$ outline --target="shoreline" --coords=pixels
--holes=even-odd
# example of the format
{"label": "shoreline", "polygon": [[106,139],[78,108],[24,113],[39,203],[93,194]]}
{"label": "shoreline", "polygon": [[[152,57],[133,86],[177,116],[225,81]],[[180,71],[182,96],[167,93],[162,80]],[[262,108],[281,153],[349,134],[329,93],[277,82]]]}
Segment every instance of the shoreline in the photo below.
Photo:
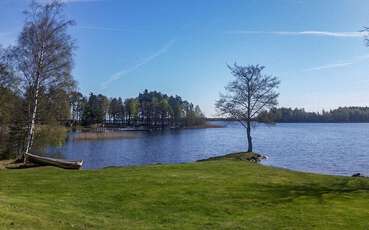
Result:
{"label": "shoreline", "polygon": [[236,153],[231,153],[219,156],[211,157],[210,157],[206,159],[197,160],[196,162],[214,161],[219,160],[229,160],[246,161],[256,163],[262,162],[260,161],[267,159],[267,157],[263,155],[257,153],[251,152],[234,152]]}
{"label": "shoreline", "polygon": [[9,159],[7,160],[0,160],[0,171],[3,170],[7,170],[6,166],[14,162],[16,160],[14,159]]}
{"label": "shoreline", "polygon": [[198,125],[183,127],[183,129],[200,129],[215,128],[225,128],[225,126],[223,125],[213,124],[205,123],[207,124]]}
{"label": "shoreline", "polygon": [[[256,121],[251,121],[255,123],[266,124],[369,124],[369,121],[353,121],[337,122],[339,121],[333,122],[326,122],[318,121],[314,122],[304,121],[296,121],[286,122],[288,121],[283,122],[281,121],[268,123],[264,122]],[[211,122],[239,122],[236,120],[231,120],[221,119],[211,120],[211,119],[206,121]]]}
{"label": "shoreline", "polygon": [[[339,177],[345,177],[352,178],[350,177],[368,178],[369,180],[369,176],[361,173],[354,173],[351,175],[346,175],[328,174],[320,172],[306,171],[301,171],[294,169],[287,168],[270,165],[262,164],[262,161],[269,158],[265,155],[260,154],[252,152],[236,152],[223,155],[211,157],[190,162],[174,163],[158,163],[135,165],[130,165],[114,166],[116,165],[101,167],[103,168],[85,169],[81,168],[80,171],[97,171],[114,168],[118,169],[133,168],[142,168],[150,166],[171,166],[189,164],[193,164],[205,162],[220,161],[241,161],[249,163],[253,163],[268,168],[279,170],[285,170],[296,173],[302,173],[322,176]],[[0,171],[6,170],[6,171],[10,170],[19,169],[37,168],[54,167],[42,165],[38,166],[33,165],[22,167],[22,165],[18,163],[13,163],[16,159],[9,159],[7,160],[0,160]],[[17,167],[11,167],[15,165]]]}
{"label": "shoreline", "polygon": [[72,228],[83,229],[107,229],[123,226],[128,229],[162,228],[166,229],[181,228],[241,229],[247,226],[252,226],[256,229],[287,228],[293,226],[313,226],[318,229],[366,229],[369,207],[367,203],[369,196],[369,180],[365,178],[358,178],[312,174],[292,171],[239,160],[218,159],[196,163],[152,165],[133,167],[109,168],[97,170],[68,171],[51,167],[34,168],[13,172],[9,170],[0,171],[2,201],[0,205],[4,218],[0,218],[0,228],[11,229],[68,229]]}

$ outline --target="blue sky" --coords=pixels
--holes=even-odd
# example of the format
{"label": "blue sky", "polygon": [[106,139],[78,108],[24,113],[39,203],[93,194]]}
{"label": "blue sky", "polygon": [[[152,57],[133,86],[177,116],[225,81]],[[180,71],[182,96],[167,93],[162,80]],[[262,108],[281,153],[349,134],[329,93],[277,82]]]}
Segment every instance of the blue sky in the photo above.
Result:
{"label": "blue sky", "polygon": [[[365,0],[225,0],[126,0],[68,0],[66,6],[66,15],[78,23],[69,31],[76,40],[78,48],[75,53],[75,66],[73,73],[81,91],[86,94],[90,92],[101,93],[110,96],[133,97],[144,89],[157,90],[170,94],[177,94],[201,107],[208,116],[215,115],[214,102],[231,77],[225,64],[261,64],[266,66],[265,72],[281,78],[279,106],[304,107],[310,111],[315,111],[349,105],[369,105],[369,48],[364,45],[363,34],[359,32],[365,25],[369,26],[369,1]],[[0,0],[0,44],[5,46],[13,43],[22,27],[23,19],[22,12],[29,3],[29,0]]]}

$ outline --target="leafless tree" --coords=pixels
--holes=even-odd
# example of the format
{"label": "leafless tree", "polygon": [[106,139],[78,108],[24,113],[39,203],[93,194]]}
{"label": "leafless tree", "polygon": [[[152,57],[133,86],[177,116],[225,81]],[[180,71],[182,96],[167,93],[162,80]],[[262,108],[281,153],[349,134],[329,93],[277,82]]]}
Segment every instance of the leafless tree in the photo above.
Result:
{"label": "leafless tree", "polygon": [[216,103],[216,107],[220,115],[230,118],[238,120],[247,131],[248,153],[253,151],[251,132],[251,123],[261,112],[278,104],[277,99],[279,95],[276,90],[281,82],[274,76],[266,75],[261,73],[265,67],[258,65],[241,66],[236,64],[232,66],[228,66],[236,80],[231,81],[225,88],[228,94],[221,94],[219,99]]}
{"label": "leafless tree", "polygon": [[364,27],[364,29],[363,29],[359,32],[363,33],[364,37],[364,41],[367,47],[368,45],[369,47],[369,27]]}
{"label": "leafless tree", "polygon": [[14,69],[14,65],[12,57],[12,53],[10,48],[4,49],[0,46],[0,87],[6,88],[12,90],[12,91],[16,91],[19,84],[20,83],[19,78],[16,74]]}
{"label": "leafless tree", "polygon": [[[19,37],[17,46],[14,48],[14,52],[18,70],[21,74],[24,81],[24,88],[28,90],[30,96],[29,115],[29,125],[25,153],[29,153],[32,146],[40,96],[40,90],[47,90],[51,88],[60,88],[73,85],[74,83],[71,76],[72,63],[74,44],[71,38],[67,33],[67,28],[74,23],[73,21],[65,19],[62,13],[63,5],[60,1],[53,1],[42,5],[36,2],[32,2],[29,10],[25,12],[26,18],[24,27]],[[23,158],[26,162],[26,157]]]}

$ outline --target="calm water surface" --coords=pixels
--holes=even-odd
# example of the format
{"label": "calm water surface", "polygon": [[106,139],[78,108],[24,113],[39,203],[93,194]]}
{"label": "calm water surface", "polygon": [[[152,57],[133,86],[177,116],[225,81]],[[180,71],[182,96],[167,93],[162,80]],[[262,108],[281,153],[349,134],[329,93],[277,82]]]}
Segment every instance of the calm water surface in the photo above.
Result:
{"label": "calm water surface", "polygon": [[[273,126],[257,125],[253,131],[254,147],[255,151],[266,155],[270,157],[263,164],[287,168],[302,171],[341,175],[351,175],[357,172],[369,175],[369,124],[306,124],[277,124]],[[162,163],[175,163],[190,162],[232,152],[242,151],[246,149],[246,142],[245,129],[235,122],[221,123],[226,126],[222,128],[202,129],[193,129],[145,133],[134,139],[120,139],[85,141],[70,141],[60,148],[54,148],[49,150],[51,154],[59,151],[65,159],[83,159],[85,168],[91,169],[112,166],[123,166]]]}

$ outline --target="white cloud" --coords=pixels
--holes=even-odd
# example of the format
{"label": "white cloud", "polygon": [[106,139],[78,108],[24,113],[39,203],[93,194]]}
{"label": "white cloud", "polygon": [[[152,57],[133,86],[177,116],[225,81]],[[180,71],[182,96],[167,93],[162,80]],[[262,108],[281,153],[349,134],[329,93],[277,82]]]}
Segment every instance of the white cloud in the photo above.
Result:
{"label": "white cloud", "polygon": [[232,34],[245,34],[243,35],[252,34],[263,34],[270,35],[291,36],[314,36],[331,37],[352,38],[361,38],[366,36],[369,35],[369,33],[367,32],[341,32],[321,31],[296,31],[298,32],[292,31],[257,31],[237,30],[231,30],[233,31],[228,31],[225,33]]}
{"label": "white cloud", "polygon": [[[104,1],[102,0],[57,0],[65,3],[70,3],[85,2],[91,2]],[[35,0],[38,2],[43,4],[45,3],[49,3],[55,0]]]}
{"label": "white cloud", "polygon": [[107,27],[91,26],[77,26],[78,29],[94,30],[101,30],[110,31],[123,32],[130,31],[127,29],[117,28]]}
{"label": "white cloud", "polygon": [[344,67],[352,65],[365,60],[369,59],[369,55],[362,55],[354,58],[350,61],[345,62],[341,62],[330,64],[323,65],[309,68],[304,69],[303,71],[316,71],[328,69],[331,69]]}
{"label": "white cloud", "polygon": [[344,63],[341,63],[329,64],[315,67],[304,69],[304,71],[314,71],[328,69],[343,67],[348,66],[354,64],[353,62],[348,62]]}
{"label": "white cloud", "polygon": [[147,64],[155,59],[168,51],[173,45],[175,41],[174,39],[173,39],[168,42],[160,49],[151,55],[141,60],[141,61],[134,65],[130,67],[124,69],[112,75],[108,80],[104,81],[101,85],[101,89],[105,89],[113,82],[117,80],[118,80],[125,75],[134,71],[138,69]]}
{"label": "white cloud", "polygon": [[79,29],[90,30],[104,31],[121,32],[145,32],[146,30],[133,29],[129,29],[112,27],[92,26],[78,26],[75,28]]}

